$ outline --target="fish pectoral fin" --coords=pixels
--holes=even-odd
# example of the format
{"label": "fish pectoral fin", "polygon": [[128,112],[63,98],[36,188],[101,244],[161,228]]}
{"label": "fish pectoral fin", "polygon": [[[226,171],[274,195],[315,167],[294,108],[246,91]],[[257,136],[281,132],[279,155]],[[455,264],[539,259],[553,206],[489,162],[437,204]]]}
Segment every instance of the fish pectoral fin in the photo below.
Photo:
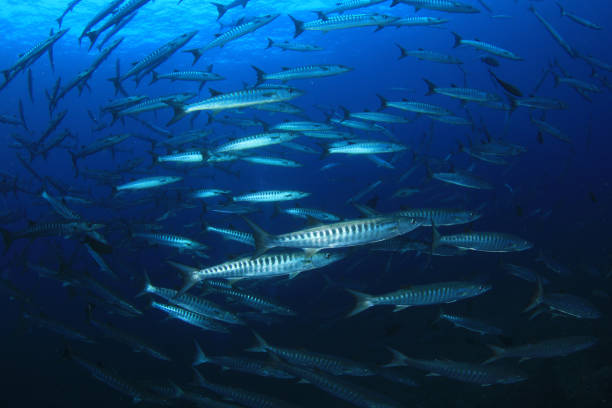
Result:
{"label": "fish pectoral fin", "polygon": [[306,256],[311,257],[315,255],[315,254],[321,250],[320,248],[303,248],[304,252],[305,252]]}

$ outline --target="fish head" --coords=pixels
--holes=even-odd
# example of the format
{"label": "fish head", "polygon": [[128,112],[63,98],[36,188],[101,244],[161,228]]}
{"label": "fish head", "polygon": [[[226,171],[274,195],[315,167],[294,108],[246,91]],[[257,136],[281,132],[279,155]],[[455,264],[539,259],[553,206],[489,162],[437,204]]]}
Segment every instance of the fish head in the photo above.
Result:
{"label": "fish head", "polygon": [[311,261],[316,267],[322,267],[338,261],[346,257],[346,254],[342,252],[318,252],[312,256]]}
{"label": "fish head", "polygon": [[414,230],[422,225],[427,221],[423,218],[411,217],[397,217],[397,223],[398,229],[401,234],[407,233]]}

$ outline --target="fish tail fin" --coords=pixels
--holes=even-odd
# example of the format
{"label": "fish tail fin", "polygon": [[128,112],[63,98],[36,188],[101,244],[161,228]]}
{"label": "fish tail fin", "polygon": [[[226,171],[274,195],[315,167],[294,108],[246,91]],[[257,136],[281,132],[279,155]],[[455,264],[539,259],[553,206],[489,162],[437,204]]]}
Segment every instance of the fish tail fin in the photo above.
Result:
{"label": "fish tail fin", "polygon": [[150,85],[158,81],[159,79],[159,74],[155,71],[151,71],[152,75],[151,82],[148,84]]}
{"label": "fish tail fin", "polygon": [[183,286],[178,290],[177,295],[180,295],[185,293],[199,281],[199,280],[194,277],[194,273],[199,269],[193,267],[172,261],[166,261],[171,265],[179,270],[183,276]]}
{"label": "fish tail fin", "polygon": [[244,221],[250,226],[253,231],[254,240],[255,246],[255,252],[252,258],[256,258],[262,255],[269,249],[273,247],[273,245],[271,245],[272,237],[271,235],[262,229],[256,224],[247,218],[243,217]]}
{"label": "fish tail fin", "polygon": [[193,367],[206,363],[210,361],[208,357],[204,354],[198,342],[194,339],[194,343],[196,351],[196,352],[193,363],[192,364]]}
{"label": "fish tail fin", "polygon": [[63,16],[60,16],[60,17],[56,19],[56,23],[57,22],[59,26],[58,29],[61,29],[62,22],[63,20]]}
{"label": "fish tail fin", "polygon": [[143,288],[135,297],[140,297],[145,295],[149,293],[150,289],[153,288],[150,278],[146,270],[143,274],[144,281]]}
{"label": "fish tail fin", "polygon": [[266,49],[267,49],[271,48],[274,44],[274,41],[270,38],[269,37],[267,38],[268,42]]}
{"label": "fish tail fin", "polygon": [[434,94],[437,86],[431,81],[425,78],[423,78],[428,87],[428,92],[426,93],[426,97],[427,96]]}
{"label": "fish tail fin", "polygon": [[483,362],[482,364],[488,364],[492,362],[496,361],[502,358],[505,351],[505,349],[501,347],[489,344],[486,346],[488,347],[494,352],[493,356]]}
{"label": "fish tail fin", "polygon": [[86,36],[89,38],[90,42],[89,51],[92,48],[97,40],[97,39],[100,34],[100,32],[96,30],[94,30],[86,33]]}
{"label": "fish tail fin", "polygon": [[127,93],[123,87],[121,83],[121,80],[119,76],[115,77],[108,78],[108,81],[110,81],[113,83],[115,90],[115,94],[116,96],[119,92],[127,97]]}
{"label": "fish tail fin", "polygon": [[533,309],[542,303],[543,297],[543,288],[541,279],[538,274],[537,279],[537,288],[530,302],[527,306],[523,311],[523,312],[527,312]]}
{"label": "fish tail fin", "polygon": [[462,44],[462,37],[458,34],[456,32],[452,32],[452,34],[454,37],[454,41],[453,48],[456,48]]}
{"label": "fish tail fin", "polygon": [[375,305],[371,302],[372,296],[364,293],[349,289],[345,289],[355,297],[355,305],[353,309],[345,317],[350,317],[355,315]]}
{"label": "fish tail fin", "polygon": [[399,48],[400,52],[400,57],[399,55],[398,60],[405,58],[408,55],[406,49],[397,43],[394,44]]}
{"label": "fish tail fin", "polygon": [[23,105],[23,103],[21,99],[19,99],[19,112],[22,126],[23,126],[26,131],[29,131],[29,129],[26,122],[25,117]]}
{"label": "fish tail fin", "polygon": [[0,228],[0,233],[2,236],[4,243],[4,253],[6,253],[12,244],[15,240],[16,239],[15,234],[10,231],[3,228]]}
{"label": "fish tail fin", "polygon": [[194,59],[192,63],[192,65],[195,65],[202,55],[202,52],[199,50],[201,49],[189,49],[182,52],[191,53]]}
{"label": "fish tail fin", "polygon": [[289,16],[292,21],[293,21],[295,28],[293,39],[299,36],[304,30],[304,22],[297,19],[290,15]]}
{"label": "fish tail fin", "polygon": [[71,160],[73,167],[75,171],[75,177],[78,177],[79,173],[77,164],[78,156],[77,154],[69,150],[70,151],[68,151],[71,156]]}
{"label": "fish tail fin", "polygon": [[217,8],[218,16],[216,20],[218,21],[226,13],[228,9],[225,5],[217,3],[211,2],[211,4],[215,6]]}
{"label": "fish tail fin", "polygon": [[383,365],[383,367],[391,367],[406,366],[406,362],[409,358],[402,353],[397,350],[390,347],[386,347],[392,354],[392,361],[387,364]]}
{"label": "fish tail fin", "polygon": [[173,110],[174,114],[172,118],[165,126],[169,126],[177,122],[186,116],[187,112],[185,110],[184,105],[178,102],[174,101],[167,101],[166,103],[173,108]]}
{"label": "fish tail fin", "polygon": [[555,2],[559,8],[560,14],[562,17],[566,15],[565,11],[562,4],[556,1]]}
{"label": "fish tail fin", "polygon": [[387,107],[387,103],[388,103],[387,99],[379,94],[376,94],[380,101],[380,108],[378,109],[379,111]]}
{"label": "fish tail fin", "polygon": [[253,334],[256,339],[257,343],[256,345],[247,349],[246,350],[246,351],[255,352],[265,352],[269,349],[269,345],[257,332],[253,331]]}
{"label": "fish tail fin", "polygon": [[255,86],[257,86],[265,82],[265,72],[259,68],[253,65],[250,66],[255,70],[257,77],[256,83]]}

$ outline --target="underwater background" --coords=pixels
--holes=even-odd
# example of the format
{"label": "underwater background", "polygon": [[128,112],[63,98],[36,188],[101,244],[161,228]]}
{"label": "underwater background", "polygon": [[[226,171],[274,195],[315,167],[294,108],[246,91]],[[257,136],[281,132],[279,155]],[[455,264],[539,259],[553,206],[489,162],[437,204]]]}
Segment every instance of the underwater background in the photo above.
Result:
{"label": "underwater background", "polygon": [[[612,273],[610,124],[611,7],[608,1],[462,0],[479,12],[461,13],[438,10],[432,0],[417,12],[411,1],[383,2],[334,14],[337,1],[238,1],[220,17],[213,3],[197,0],[122,1],[117,7],[134,7],[134,16],[103,46],[124,39],[94,71],[81,92],[75,87],[61,99],[53,98],[101,53],[81,31],[110,0],[1,1],[0,16],[4,40],[0,53],[0,96],[1,222],[3,237],[1,310],[4,335],[1,340],[4,377],[0,400],[6,406],[68,407],[149,405],[200,406],[415,406],[422,407],[609,406],[612,397],[611,306]],[[147,274],[154,285],[179,290],[184,278],[169,260],[199,269],[242,257],[252,261],[255,249],[205,230],[211,226],[254,232],[232,207],[240,194],[266,190],[289,190],[310,193],[306,198],[276,203],[251,201],[246,216],[272,235],[302,230],[315,222],[277,212],[288,207],[320,209],[344,220],[362,219],[354,201],[385,215],[408,209],[471,209],[480,217],[457,225],[438,225],[436,231],[443,235],[488,231],[520,237],[533,245],[525,251],[487,250],[458,245],[451,256],[435,256],[435,234],[428,216],[406,237],[422,246],[374,248],[366,243],[341,249],[344,259],[294,276],[237,280],[234,287],[269,298],[295,312],[288,316],[236,304],[203,284],[189,291],[245,316],[245,325],[232,325],[227,333],[191,326],[150,307],[152,296],[140,296]],[[337,377],[394,401],[385,405],[350,402],[295,379],[278,379],[201,364],[197,369],[206,380],[262,394],[270,401],[249,402],[198,387],[191,367],[196,341],[210,356],[246,356],[282,366],[288,362],[276,353],[257,354],[244,351],[256,343],[253,331],[276,346],[340,357],[378,368],[392,361],[389,346],[412,358],[479,364],[493,355],[487,345],[509,348],[572,335],[596,339],[585,350],[555,351],[519,363],[522,354],[492,364],[524,373],[522,382],[485,384],[458,378],[437,378],[414,366],[392,369],[415,382],[410,385],[378,375]],[[244,107],[191,113],[172,125],[173,113],[218,92],[227,93],[256,87],[256,67],[265,72],[338,63],[351,69],[338,75],[267,82],[298,88],[304,94],[288,102],[300,109],[294,114]],[[288,121],[327,123],[356,139],[383,142],[383,150],[369,154],[334,154],[330,144],[337,141],[291,133],[309,152],[277,144],[247,151],[221,162],[212,161],[218,146]],[[441,301],[396,312],[383,305],[347,318],[356,301],[346,288],[375,295],[431,284],[456,281],[483,283],[492,287],[484,294],[451,303]],[[118,60],[122,75],[165,43],[194,30],[198,34],[150,70],[145,69],[138,85],[129,77],[122,84],[127,94],[152,98],[179,93],[195,93],[187,102],[161,104],[155,112],[113,116],[101,109],[122,96],[113,85]],[[449,20],[440,24],[396,27],[392,24],[298,33],[291,18],[328,24],[330,18],[354,14],[403,18],[428,16]],[[206,50],[195,64],[189,49],[203,47],[218,34],[248,23],[250,17],[279,14],[273,21],[222,46]],[[380,95],[389,101],[418,101],[442,107],[468,122],[460,125],[438,122],[429,115],[381,106]],[[104,239],[92,239],[81,231],[41,233],[27,229],[42,224],[53,230],[71,221],[61,207],[77,212],[79,220],[99,224]],[[351,114],[380,111],[406,119],[407,124],[368,120],[385,128],[370,132],[341,125]],[[152,358],[132,343],[125,347],[91,320],[128,332],[164,351],[173,361]],[[48,38],[70,3],[76,3],[60,24],[67,32],[53,44],[53,68],[45,52],[19,67],[20,55]],[[498,96],[497,106],[440,94],[429,95],[425,78],[440,88],[480,90]],[[207,81],[200,91],[197,81],[151,80],[151,75],[206,69],[210,65],[223,80]],[[138,239],[137,234],[158,232],[187,237],[207,246],[202,251],[178,250],[154,239]],[[439,318],[441,310],[487,322],[502,332],[482,335]],[[179,176],[178,183],[123,193],[116,188],[133,180],[158,176]],[[583,316],[546,301],[547,293],[577,296],[586,302]],[[401,56],[401,49],[436,51],[462,60],[459,65]],[[465,44],[455,47],[455,32],[465,40],[481,40],[521,56],[518,61]],[[298,161],[300,167],[266,166],[242,160],[248,154]],[[72,159],[97,140],[127,133],[127,141]],[[441,181],[442,173],[470,174],[488,185],[475,187]],[[160,163],[162,157],[187,151],[203,153],[200,163]],[[529,282],[508,274],[505,264],[524,265],[538,278]],[[317,45],[322,50],[301,52],[269,46],[269,37],[278,45],[283,42]],[[162,142],[195,129],[208,134],[184,144],[169,145]],[[571,56],[529,8],[534,7],[574,50]],[[523,313],[545,279],[539,314]],[[520,102],[536,96],[563,109],[530,108]],[[202,188],[228,191],[216,197],[198,200],[192,193]],[[560,13],[560,9],[602,25],[597,29]],[[67,136],[43,154],[40,148],[67,129]],[[488,146],[514,146],[513,153],[490,153]],[[182,397],[195,392],[213,400],[197,403]],[[65,110],[65,118],[41,141],[41,136]],[[151,384],[177,384],[170,395]],[[86,245],[103,259],[110,274],[95,261]],[[121,14],[116,9],[91,30]],[[384,151],[387,142],[403,146],[395,152]],[[119,298],[140,312],[127,314]],[[380,180],[374,189],[361,197],[354,196]],[[251,126],[240,125],[240,119],[263,121]],[[326,371],[312,362],[310,375]],[[112,297],[89,278],[114,291]],[[114,383],[114,375],[131,386]],[[549,124],[548,132],[533,120]],[[72,330],[87,336],[79,341]]]}

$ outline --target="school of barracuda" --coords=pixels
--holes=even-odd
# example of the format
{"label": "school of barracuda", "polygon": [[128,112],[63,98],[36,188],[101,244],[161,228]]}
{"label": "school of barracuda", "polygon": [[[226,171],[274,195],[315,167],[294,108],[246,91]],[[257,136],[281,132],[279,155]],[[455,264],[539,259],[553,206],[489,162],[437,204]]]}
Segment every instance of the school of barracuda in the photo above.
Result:
{"label": "school of barracuda", "polygon": [[[70,109],[62,110],[68,95],[98,91],[90,79],[120,50],[129,51],[132,35],[121,36],[136,14],[145,19],[151,0],[107,0],[95,15],[80,15],[86,27],[62,27],[65,17],[80,14],[81,0],[72,0],[57,21],[60,26],[12,61],[3,60],[0,91],[10,87],[27,89],[14,114],[0,114],[0,125],[11,129],[11,145],[29,180],[2,172],[0,181],[2,194],[24,194],[44,204],[48,215],[24,225],[25,215],[16,209],[1,213],[4,255],[25,258],[23,269],[72,289],[81,298],[86,322],[79,329],[46,314],[25,291],[4,278],[1,285],[23,308],[23,318],[32,325],[66,338],[65,357],[85,373],[133,401],[168,406],[237,407],[312,407],[231,380],[221,384],[208,379],[204,364],[256,376],[282,387],[316,388],[343,402],[336,406],[383,407],[423,406],[378,389],[382,382],[410,390],[426,382],[420,371],[475,386],[509,387],[529,380],[531,366],[510,360],[561,358],[599,345],[586,326],[563,326],[566,319],[596,320],[606,316],[591,299],[556,289],[557,283],[575,272],[548,253],[546,243],[524,235],[520,227],[495,230],[495,215],[487,207],[461,208],[462,196],[509,188],[487,178],[489,166],[508,166],[528,150],[512,141],[512,131],[493,137],[477,117],[478,109],[502,110],[508,130],[513,112],[528,109],[535,134],[572,144],[572,137],[546,118],[546,111],[567,109],[566,101],[550,98],[539,88],[548,76],[557,87],[572,87],[586,102],[610,91],[611,60],[582,53],[562,32],[560,24],[576,24],[587,30],[604,30],[605,21],[594,22],[560,0],[561,20],[539,11],[552,1],[434,0],[333,0],[326,9],[254,16],[250,11],[258,0],[235,0],[227,4],[182,0],[166,4],[187,15],[192,7],[216,7],[223,31],[211,39],[195,31],[171,35],[148,54],[117,58],[107,86],[117,97],[98,102],[99,112],[88,110],[93,137],[87,142],[64,126]],[[429,356],[396,340],[387,344],[360,344],[358,354],[336,356],[267,336],[270,327],[294,327],[307,306],[283,301],[274,296],[301,286],[305,275],[321,276],[318,289],[308,285],[308,295],[314,302],[333,291],[345,308],[321,324],[352,324],[365,333],[373,316],[381,321],[425,307],[440,312],[436,323],[466,331],[489,358],[450,360],[444,348]],[[333,89],[334,79],[362,69],[335,61],[333,51],[315,43],[319,31],[339,38],[352,30],[396,30],[399,58],[379,64],[402,64],[412,59],[446,66],[469,78],[464,58],[479,58],[492,82],[487,89],[472,88],[468,79],[458,86],[423,69],[422,91],[415,95],[382,89],[371,95],[379,109],[350,109],[318,100],[320,115],[306,115],[302,101],[312,85]],[[521,90],[495,68],[524,62],[511,37],[501,45],[466,36],[445,27],[487,13],[492,23],[513,17],[495,10],[528,10],[551,44],[594,72],[591,77],[574,77],[556,62],[543,61],[544,77],[532,72],[535,90]],[[478,297],[494,296],[497,288],[474,274],[457,274],[453,280],[435,278],[438,257],[472,257],[476,269],[480,257],[499,256],[498,273],[522,279],[533,300],[524,304],[523,325],[552,313],[559,331],[510,344],[501,341],[513,330],[496,317],[495,310],[452,309],[455,302],[468,304]],[[217,91],[231,75],[217,70],[215,47],[231,48],[234,41],[263,32],[272,24],[284,25],[284,38],[264,36],[261,52],[274,52],[280,69],[265,70],[253,65],[250,78],[235,78],[245,86]],[[27,120],[44,54],[54,69],[54,47],[79,46],[81,72],[71,79],[56,70],[54,87],[44,90],[51,120],[39,134]],[[114,370],[112,361],[96,364],[96,348],[105,337],[159,361],[158,384],[137,380]],[[432,157],[408,131],[416,120],[443,123],[454,131],[474,137],[444,158]],[[141,338],[129,323],[147,314],[160,322],[155,330],[176,330],[181,346],[195,355],[192,368],[155,343],[155,338]],[[378,265],[369,272],[372,279],[386,280],[391,262],[406,276],[416,270],[417,258],[428,277],[406,287],[369,286],[346,277],[369,256]],[[369,167],[375,181],[359,180],[350,197],[335,193],[335,169],[357,164]],[[118,250],[151,251],[159,270],[125,271],[115,255]],[[422,49],[406,33],[414,26],[448,30],[449,43],[437,49]],[[46,158],[59,150],[75,172],[63,180],[44,173]],[[218,180],[240,176],[238,166],[243,173],[263,170],[264,188],[246,190]],[[207,349],[208,340],[233,344],[231,338],[249,339],[253,347],[218,356]],[[74,268],[61,243],[69,238],[92,262],[86,271]],[[158,84],[192,83],[193,91],[157,96],[146,96]],[[182,384],[164,375],[164,365],[180,364],[195,381]],[[35,239],[57,249],[55,261],[26,252]],[[113,152],[113,169],[98,170],[85,164],[101,152]],[[72,176],[107,189],[105,198],[69,184]],[[127,140],[147,147],[127,160],[116,159]],[[425,208],[408,207],[413,196],[435,193],[438,201]],[[288,185],[282,176],[288,171],[303,175],[304,185]],[[307,188],[313,183],[330,187],[329,197],[319,197]],[[454,155],[470,156],[470,168],[453,168]],[[100,206],[111,215],[97,219],[80,215]],[[172,63],[181,52],[193,55],[192,66]],[[382,185],[396,193],[369,200]],[[537,269],[519,262],[526,259],[537,261]],[[377,348],[378,363],[366,354]],[[319,64],[311,56],[326,51]],[[179,325],[192,325],[192,331],[180,331]],[[190,131],[177,132],[177,126],[190,126]],[[507,258],[521,251],[527,258]],[[309,56],[299,65],[295,56]],[[420,182],[415,172],[427,174]],[[313,157],[322,161],[313,168]],[[487,230],[478,226],[487,219]]]}

